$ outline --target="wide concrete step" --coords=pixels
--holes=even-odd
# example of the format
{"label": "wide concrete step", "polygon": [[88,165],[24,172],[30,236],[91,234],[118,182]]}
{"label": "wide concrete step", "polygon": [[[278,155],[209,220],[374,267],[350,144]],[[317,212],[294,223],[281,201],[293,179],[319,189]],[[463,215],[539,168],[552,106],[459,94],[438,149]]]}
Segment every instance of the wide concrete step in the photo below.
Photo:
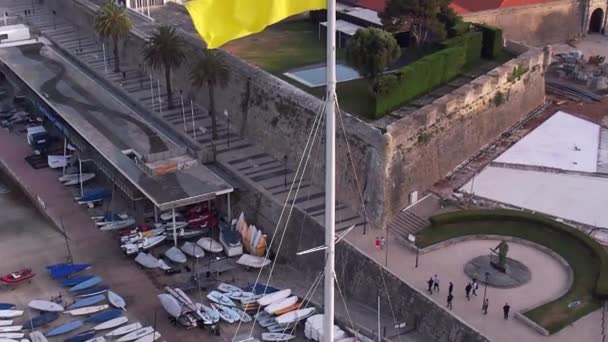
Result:
{"label": "wide concrete step", "polygon": [[414,214],[409,211],[405,210],[400,212],[389,224],[388,228],[400,238],[407,241],[409,234],[415,235],[431,223],[427,220],[422,218]]}

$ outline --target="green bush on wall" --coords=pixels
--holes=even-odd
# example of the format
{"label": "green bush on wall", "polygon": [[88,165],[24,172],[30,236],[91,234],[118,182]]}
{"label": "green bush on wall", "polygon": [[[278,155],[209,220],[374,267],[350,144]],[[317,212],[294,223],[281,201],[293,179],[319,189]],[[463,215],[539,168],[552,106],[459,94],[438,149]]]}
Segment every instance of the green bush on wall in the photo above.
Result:
{"label": "green bush on wall", "polygon": [[487,59],[493,59],[497,57],[501,52],[504,46],[502,30],[498,28],[491,26],[483,24],[476,24],[475,27],[482,31],[483,36],[482,51],[482,56]]}
{"label": "green bush on wall", "polygon": [[481,59],[482,51],[483,33],[479,31],[472,31],[456,37],[444,41],[442,44],[445,48],[461,46],[464,46],[466,50],[466,65],[471,66],[477,64]]}
{"label": "green bush on wall", "polygon": [[373,88],[376,95],[376,119],[405,103],[451,80],[461,73],[467,61],[467,50],[465,46],[462,46],[456,46],[444,49],[424,57],[419,60],[400,69],[395,72],[383,75],[377,78]]}

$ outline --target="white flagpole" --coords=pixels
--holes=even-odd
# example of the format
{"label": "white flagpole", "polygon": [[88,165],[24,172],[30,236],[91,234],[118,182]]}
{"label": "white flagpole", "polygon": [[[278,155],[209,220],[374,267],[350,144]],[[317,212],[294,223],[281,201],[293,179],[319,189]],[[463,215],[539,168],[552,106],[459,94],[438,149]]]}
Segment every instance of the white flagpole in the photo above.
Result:
{"label": "white flagpole", "polygon": [[326,254],[326,260],[324,280],[324,311],[325,316],[324,329],[324,338],[325,342],[334,342],[334,285],[335,253],[335,122],[336,98],[336,0],[327,0],[327,68],[326,75],[327,79],[326,88],[326,145],[325,212],[325,243],[327,247]]}

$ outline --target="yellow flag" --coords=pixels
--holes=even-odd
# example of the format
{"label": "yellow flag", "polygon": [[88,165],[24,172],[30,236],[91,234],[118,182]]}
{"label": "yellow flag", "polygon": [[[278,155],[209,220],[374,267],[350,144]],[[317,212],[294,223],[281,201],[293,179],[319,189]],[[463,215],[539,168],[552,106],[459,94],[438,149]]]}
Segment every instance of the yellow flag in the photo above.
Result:
{"label": "yellow flag", "polygon": [[191,0],[186,6],[196,29],[205,41],[210,49],[219,47],[229,41],[261,31],[266,27],[290,16],[312,10],[327,8],[327,0]]}

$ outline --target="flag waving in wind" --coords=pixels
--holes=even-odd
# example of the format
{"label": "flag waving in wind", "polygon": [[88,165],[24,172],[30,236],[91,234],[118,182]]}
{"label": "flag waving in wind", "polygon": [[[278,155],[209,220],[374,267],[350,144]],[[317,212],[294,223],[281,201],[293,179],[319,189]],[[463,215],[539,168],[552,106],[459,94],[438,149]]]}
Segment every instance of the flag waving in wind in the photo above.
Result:
{"label": "flag waving in wind", "polygon": [[219,47],[229,41],[262,31],[265,27],[291,16],[308,11],[326,8],[327,0],[191,0],[186,6],[196,29],[205,41],[210,49]]}

